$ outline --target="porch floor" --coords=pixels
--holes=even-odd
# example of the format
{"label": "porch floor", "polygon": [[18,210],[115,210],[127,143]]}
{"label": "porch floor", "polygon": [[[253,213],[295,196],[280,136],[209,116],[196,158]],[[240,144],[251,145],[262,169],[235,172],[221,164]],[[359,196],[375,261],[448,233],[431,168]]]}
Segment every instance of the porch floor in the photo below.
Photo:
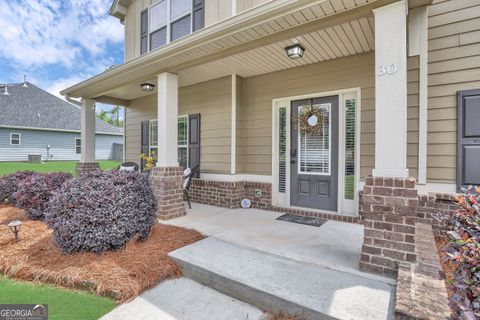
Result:
{"label": "porch floor", "polygon": [[161,222],[173,225],[194,229],[206,235],[231,243],[271,254],[352,274],[392,284],[392,280],[382,277],[361,272],[358,267],[362,248],[364,227],[362,225],[333,221],[328,221],[320,227],[316,227],[289,222],[279,221],[275,219],[285,213],[254,209],[230,209],[200,204],[192,203],[192,209],[187,209],[187,216]]}

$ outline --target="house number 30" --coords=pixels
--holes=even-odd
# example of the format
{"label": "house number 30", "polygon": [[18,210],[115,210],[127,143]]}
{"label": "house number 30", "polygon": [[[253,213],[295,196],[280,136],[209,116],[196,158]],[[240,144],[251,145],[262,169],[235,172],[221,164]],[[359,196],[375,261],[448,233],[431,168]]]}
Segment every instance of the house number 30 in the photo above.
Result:
{"label": "house number 30", "polygon": [[392,64],[388,66],[384,65],[379,66],[378,75],[379,77],[386,75],[386,74],[391,75],[395,74],[398,70],[398,65],[396,64]]}

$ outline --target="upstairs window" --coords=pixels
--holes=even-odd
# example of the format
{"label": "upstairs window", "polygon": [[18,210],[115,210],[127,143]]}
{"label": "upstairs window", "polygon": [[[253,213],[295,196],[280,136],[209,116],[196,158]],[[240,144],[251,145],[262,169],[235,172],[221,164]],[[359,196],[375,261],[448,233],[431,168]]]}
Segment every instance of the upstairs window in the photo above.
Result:
{"label": "upstairs window", "polygon": [[140,17],[141,21],[140,36],[140,53],[142,54],[160,47],[172,41],[174,41],[190,34],[193,32],[203,28],[203,0],[160,0],[141,13]]}

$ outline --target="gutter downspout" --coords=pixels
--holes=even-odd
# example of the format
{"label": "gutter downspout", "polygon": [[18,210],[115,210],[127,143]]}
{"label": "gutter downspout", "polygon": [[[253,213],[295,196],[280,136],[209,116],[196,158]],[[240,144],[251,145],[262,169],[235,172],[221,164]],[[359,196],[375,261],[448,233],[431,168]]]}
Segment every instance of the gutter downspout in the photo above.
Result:
{"label": "gutter downspout", "polygon": [[81,107],[81,102],[75,99],[71,98],[69,94],[66,94],[65,97],[66,100],[71,103],[77,106]]}

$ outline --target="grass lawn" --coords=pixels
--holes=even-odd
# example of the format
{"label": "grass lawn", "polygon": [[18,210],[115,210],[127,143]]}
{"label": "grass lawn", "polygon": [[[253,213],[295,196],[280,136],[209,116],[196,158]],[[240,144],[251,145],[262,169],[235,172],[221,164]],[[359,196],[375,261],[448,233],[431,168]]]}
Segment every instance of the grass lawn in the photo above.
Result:
{"label": "grass lawn", "polygon": [[[39,163],[19,162],[0,162],[0,176],[16,172],[17,171],[22,171],[29,170],[37,172],[69,172],[74,174],[77,161],[50,161],[48,162]],[[109,160],[101,160],[97,162],[99,162],[101,169],[112,169],[118,166],[121,162]]]}
{"label": "grass lawn", "polygon": [[33,284],[21,281],[13,281],[0,275],[0,304],[48,304],[48,318],[51,320],[70,320],[80,320],[97,319],[111,310],[115,307],[115,302],[107,298],[96,296],[86,293],[63,289],[41,284]]}

